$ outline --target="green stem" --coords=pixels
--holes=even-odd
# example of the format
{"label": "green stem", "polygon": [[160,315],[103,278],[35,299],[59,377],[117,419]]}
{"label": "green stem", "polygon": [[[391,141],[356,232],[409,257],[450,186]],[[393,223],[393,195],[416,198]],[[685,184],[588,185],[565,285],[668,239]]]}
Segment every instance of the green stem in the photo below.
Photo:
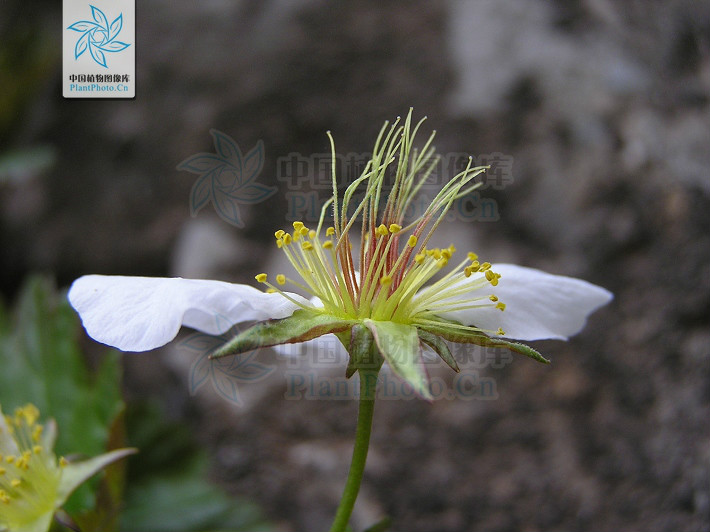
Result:
{"label": "green stem", "polygon": [[359,408],[355,441],[350,468],[344,490],[330,532],[344,532],[347,526],[357,498],[363,476],[370,440],[375,399],[375,389],[377,380],[378,370],[366,370],[360,369],[360,391]]}

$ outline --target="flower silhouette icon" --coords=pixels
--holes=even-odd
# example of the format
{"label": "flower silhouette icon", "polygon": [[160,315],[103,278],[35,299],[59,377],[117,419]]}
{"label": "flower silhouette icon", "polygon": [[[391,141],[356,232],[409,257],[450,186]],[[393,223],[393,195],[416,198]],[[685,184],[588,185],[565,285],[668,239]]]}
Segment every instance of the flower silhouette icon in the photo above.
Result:
{"label": "flower silhouette icon", "polygon": [[237,384],[258,382],[268,377],[275,369],[274,367],[264,364],[255,359],[258,353],[258,349],[239,357],[230,357],[227,361],[210,359],[209,355],[231,337],[227,334],[218,336],[212,336],[201,333],[193,333],[180,343],[180,346],[186,350],[199,354],[192,366],[189,379],[190,392],[193,396],[207,381],[211,382],[213,388],[220,396],[237,405],[241,405],[242,401]]}
{"label": "flower silhouette icon", "polygon": [[192,188],[190,198],[190,209],[193,217],[211,201],[218,215],[225,221],[237,227],[244,227],[239,210],[238,204],[253,204],[260,203],[276,193],[277,188],[255,182],[263,167],[264,161],[264,150],[262,141],[257,142],[256,146],[244,155],[234,140],[222,132],[213,129],[209,131],[213,138],[216,153],[198,153],[182,161],[176,168],[200,175]]}
{"label": "flower silhouette icon", "polygon": [[114,53],[125,49],[131,44],[116,40],[123,27],[123,18],[122,13],[109,24],[107,17],[100,9],[90,5],[93,21],[84,20],[73,23],[66,29],[82,33],[75,46],[74,53],[76,61],[88,50],[94,61],[101,66],[108,69],[105,52]]}

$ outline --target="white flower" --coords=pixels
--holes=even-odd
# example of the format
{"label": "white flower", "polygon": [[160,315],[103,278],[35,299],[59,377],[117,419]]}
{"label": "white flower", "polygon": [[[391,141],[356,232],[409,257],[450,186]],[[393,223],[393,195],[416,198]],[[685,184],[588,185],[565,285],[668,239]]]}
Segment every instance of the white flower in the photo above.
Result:
{"label": "white flower", "polygon": [[[418,363],[422,343],[432,349],[455,370],[459,370],[444,340],[494,347],[505,347],[543,362],[548,361],[530,347],[507,340],[565,339],[581,330],[589,314],[612,299],[610,292],[586,282],[518,266],[481,262],[472,251],[453,267],[449,263],[457,252],[456,247],[430,248],[426,246],[453,203],[481,185],[472,181],[487,168],[469,166],[441,188],[427,208],[413,220],[404,219],[414,199],[436,165],[431,135],[421,151],[411,150],[420,122],[412,128],[411,113],[402,125],[383,126],[364,172],[340,195],[333,175],[333,195],[324,206],[315,230],[296,220],[292,232],[275,231],[276,243],[297,272],[298,280],[277,274],[273,283],[265,272],[254,277],[269,288],[266,293],[249,286],[210,281],[92,276],[78,278],[68,295],[91,337],[126,351],[146,351],[172,341],[182,324],[209,334],[221,334],[239,322],[260,321],[215,352],[214,356],[238,354],[258,347],[303,342],[334,332],[350,355],[348,376],[364,366],[364,360],[387,361],[395,372],[410,383],[421,396],[428,396],[427,380]],[[334,224],[322,230],[327,211],[332,207]],[[395,177],[389,194],[383,190],[390,169]],[[360,240],[359,253],[354,257],[351,242],[355,233]],[[280,289],[287,283],[311,299]],[[350,206],[354,197],[362,198],[357,206]]]}
{"label": "white flower", "polygon": [[4,415],[0,407],[0,532],[46,532],[50,527],[53,515],[62,506],[77,487],[106,466],[119,459],[134,453],[135,449],[119,449],[81,462],[69,463],[63,458],[58,459],[53,451],[56,435],[56,425],[53,420],[44,425],[38,423],[39,412],[33,404],[16,409],[14,415]]}
{"label": "white flower", "polygon": [[[165,345],[175,338],[182,325],[212,335],[223,334],[235,324],[288,317],[300,307],[276,293],[265,293],[247,285],[208,280],[88,275],[76,280],[69,291],[69,300],[80,316],[87,332],[93,339],[124,351],[143,352]],[[584,326],[588,315],[609,302],[613,296],[609,291],[580,279],[549,274],[535,269],[500,263],[493,268],[502,275],[496,290],[501,300],[506,300],[506,310],[502,312],[492,306],[445,312],[440,316],[466,324],[492,330],[504,329],[506,338],[529,341],[547,339],[566,339],[578,333]],[[306,306],[311,303],[296,294],[288,294]],[[486,298],[488,291],[479,289]]]}

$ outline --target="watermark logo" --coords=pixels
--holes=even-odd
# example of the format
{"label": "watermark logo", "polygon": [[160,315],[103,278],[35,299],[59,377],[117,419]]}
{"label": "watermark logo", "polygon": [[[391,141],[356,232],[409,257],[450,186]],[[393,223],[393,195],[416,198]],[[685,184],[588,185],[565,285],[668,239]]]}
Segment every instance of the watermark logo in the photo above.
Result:
{"label": "watermark logo", "polygon": [[239,392],[239,384],[260,382],[265,379],[273,372],[275,368],[255,360],[259,350],[253,351],[236,356],[225,357],[217,359],[210,359],[209,355],[239,332],[232,330],[233,334],[218,336],[211,336],[200,333],[194,333],[178,344],[180,348],[198,355],[190,370],[189,383],[189,390],[191,395],[195,395],[206,383],[210,383],[217,394],[235,405],[243,405]]}
{"label": "watermark logo", "polygon": [[73,23],[66,29],[81,33],[74,47],[74,56],[76,61],[88,50],[91,56],[96,63],[104,68],[108,68],[105,53],[116,53],[125,50],[131,44],[122,41],[116,40],[123,28],[123,13],[119,14],[110,24],[104,12],[92,5],[90,6],[93,21],[81,20]]}
{"label": "watermark logo", "polygon": [[262,140],[257,142],[256,146],[244,155],[235,141],[227,135],[212,128],[210,132],[214,140],[215,153],[198,153],[184,160],[178,165],[176,169],[199,175],[191,190],[190,199],[190,210],[193,217],[210,202],[221,219],[236,227],[243,228],[244,224],[239,209],[239,204],[254,204],[262,202],[276,193],[278,188],[255,182],[262,170],[264,162],[264,149]]}
{"label": "watermark logo", "polygon": [[[343,188],[362,173],[371,157],[370,153],[350,153],[333,157],[328,153],[316,153],[308,156],[293,152],[276,160],[276,179],[284,184],[287,206],[286,215],[287,221],[317,222],[323,206],[330,196],[333,188],[332,171],[334,165],[337,188]],[[456,200],[446,216],[446,221],[479,222],[494,222],[500,220],[500,211],[495,199],[483,196],[480,192],[490,189],[498,191],[510,186],[514,181],[512,171],[514,157],[500,152],[488,153],[473,158],[472,165],[490,167],[476,178],[479,188]],[[468,153],[449,152],[439,157],[419,189],[419,193],[403,215],[410,221],[421,215],[451,176],[465,170],[469,163]],[[362,191],[353,196],[352,202],[360,201],[366,192]]]}
{"label": "watermark logo", "polygon": [[62,0],[62,61],[63,69],[62,89],[64,98],[135,98],[135,51],[136,47],[135,20],[135,0],[66,0]]}

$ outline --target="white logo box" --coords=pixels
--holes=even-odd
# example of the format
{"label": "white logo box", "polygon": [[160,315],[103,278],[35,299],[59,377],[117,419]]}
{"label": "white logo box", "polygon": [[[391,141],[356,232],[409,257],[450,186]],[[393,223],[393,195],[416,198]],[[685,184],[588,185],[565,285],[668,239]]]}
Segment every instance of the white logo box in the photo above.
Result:
{"label": "white logo box", "polygon": [[63,97],[68,98],[135,98],[135,0],[63,0]]}

